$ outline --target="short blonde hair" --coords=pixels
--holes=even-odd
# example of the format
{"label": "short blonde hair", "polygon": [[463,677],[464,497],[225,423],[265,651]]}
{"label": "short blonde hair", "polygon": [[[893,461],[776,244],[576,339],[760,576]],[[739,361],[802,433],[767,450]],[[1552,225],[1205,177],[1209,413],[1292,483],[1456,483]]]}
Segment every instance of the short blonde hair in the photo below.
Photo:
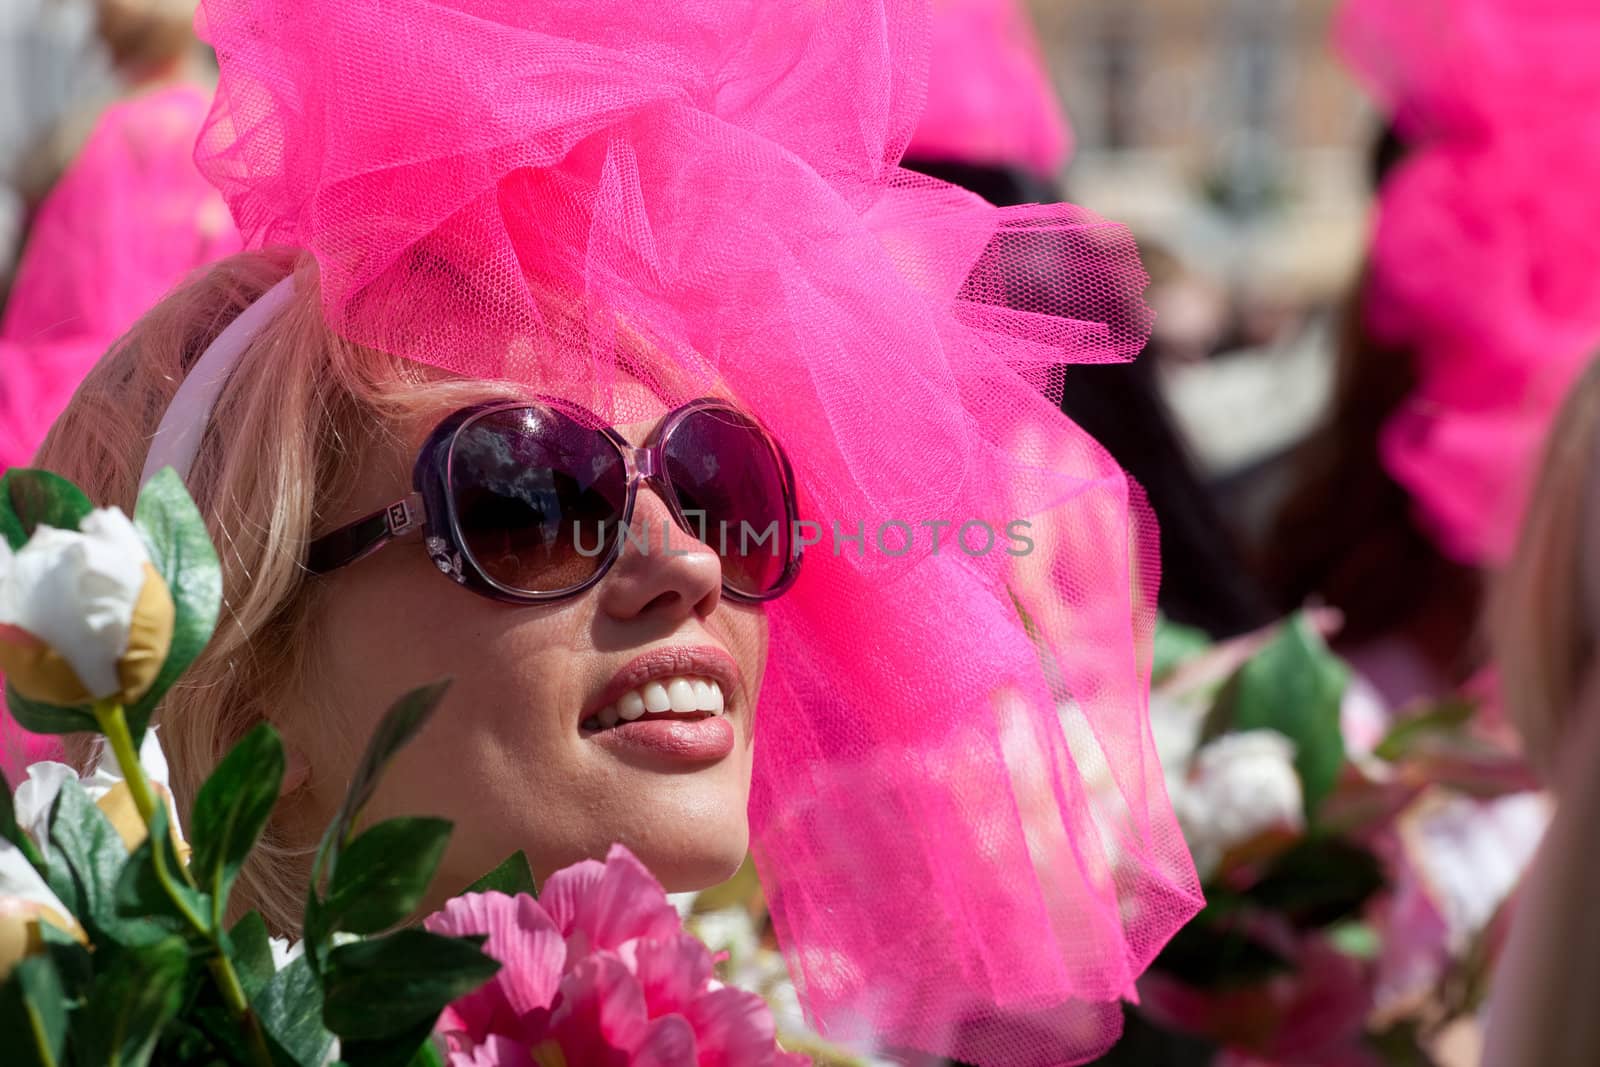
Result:
{"label": "short blonde hair", "polygon": [[193,33],[195,0],[96,0],[97,32],[105,46],[115,67],[137,81],[181,60],[200,46]]}
{"label": "short blonde hair", "polygon": [[[292,270],[297,291],[289,306],[254,338],[219,398],[187,482],[217,546],[223,573],[224,607],[214,639],[156,713],[181,811],[188,811],[199,786],[227,749],[255,725],[294,713],[283,698],[305,669],[316,638],[315,590],[302,563],[308,540],[330,527],[330,510],[349,499],[357,463],[350,461],[417,414],[457,401],[465,404],[499,390],[481,382],[445,381],[425,367],[344,342],[328,329],[320,310],[316,264],[310,257],[276,250],[238,254],[191,279],[145,316],[92,370],[50,432],[34,462],[80,484],[95,503],[132,511],[148,443],[184,375],[212,340],[237,314]],[[295,934],[305,889],[307,851],[273,825],[242,872],[231,910],[260,909],[275,933]],[[81,766],[88,755],[88,738],[72,738],[68,753]]]}
{"label": "short blonde hair", "polygon": [[1600,363],[1593,363],[1571,391],[1547,441],[1542,467],[1523,522],[1519,545],[1513,559],[1492,585],[1488,622],[1507,710],[1523,735],[1530,760],[1547,777],[1553,772],[1555,758],[1578,702],[1595,651],[1596,623],[1586,592],[1592,579],[1587,570],[1600,565],[1600,543],[1588,544],[1600,530],[1590,529],[1590,510],[1595,507],[1600,485],[1594,486],[1597,438],[1600,421]]}

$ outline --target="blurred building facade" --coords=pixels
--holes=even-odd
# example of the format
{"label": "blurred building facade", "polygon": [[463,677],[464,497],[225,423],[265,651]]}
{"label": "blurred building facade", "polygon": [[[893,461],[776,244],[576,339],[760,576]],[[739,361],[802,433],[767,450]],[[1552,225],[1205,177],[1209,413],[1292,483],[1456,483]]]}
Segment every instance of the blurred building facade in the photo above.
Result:
{"label": "blurred building facade", "polygon": [[1079,149],[1065,177],[1074,200],[1132,225],[1230,288],[1266,288],[1296,299],[1318,300],[1343,285],[1357,262],[1365,233],[1367,145],[1374,132],[1371,111],[1329,46],[1329,26],[1339,0],[1029,0],[1055,84],[1072,119]]}

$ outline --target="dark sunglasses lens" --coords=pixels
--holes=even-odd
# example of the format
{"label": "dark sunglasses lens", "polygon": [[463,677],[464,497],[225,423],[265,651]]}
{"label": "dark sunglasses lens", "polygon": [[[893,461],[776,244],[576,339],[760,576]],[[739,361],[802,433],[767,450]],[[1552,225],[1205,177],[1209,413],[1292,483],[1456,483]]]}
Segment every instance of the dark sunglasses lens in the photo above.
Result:
{"label": "dark sunglasses lens", "polygon": [[510,590],[529,593],[556,593],[579,586],[595,574],[619,532],[628,481],[621,456],[602,435],[557,412],[539,408],[519,408],[484,415],[459,431],[450,458],[450,484],[459,532],[468,553],[486,576]]}
{"label": "dark sunglasses lens", "polygon": [[759,596],[773,591],[783,579],[790,553],[789,509],[783,468],[764,434],[753,421],[732,411],[714,408],[697,410],[687,415],[666,439],[664,450],[666,473],[689,525],[721,556],[724,581],[737,592]]}

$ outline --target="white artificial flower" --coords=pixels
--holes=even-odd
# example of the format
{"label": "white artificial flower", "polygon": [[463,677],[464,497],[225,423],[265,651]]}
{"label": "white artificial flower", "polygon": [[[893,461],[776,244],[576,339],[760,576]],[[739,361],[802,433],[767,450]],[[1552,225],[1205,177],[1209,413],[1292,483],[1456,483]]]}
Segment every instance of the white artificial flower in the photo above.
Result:
{"label": "white artificial flower", "polygon": [[4,980],[21,959],[38,951],[37,924],[46,922],[81,939],[83,935],[68,909],[51,890],[20,848],[8,841],[0,840],[0,981]]}
{"label": "white artificial flower", "polygon": [[[110,747],[100,738],[98,752],[90,774],[80,779],[75,769],[63,763],[46,761],[33,764],[27,768],[28,778],[17,787],[13,801],[18,824],[34,841],[42,844],[47,838],[50,813],[64,783],[70,780],[78,781],[91,801],[100,806],[126,840],[142,839],[142,822],[131,808],[131,796],[126,806],[120,802],[125,776]],[[170,825],[180,845],[184,841],[176,803],[170,790],[168,765],[159,741],[156,728],[152,727],[146,733],[140,749],[140,763],[146,778],[166,804]]]}
{"label": "white artificial flower", "polygon": [[1293,765],[1295,746],[1290,739],[1273,730],[1254,730],[1222,735],[1199,749],[1179,795],[1175,799],[1176,811],[1202,879],[1210,875],[1229,850],[1275,828],[1295,832],[1304,828],[1303,789]]}
{"label": "white artificial flower", "polygon": [[[144,543],[126,516],[116,507],[92,511],[74,532],[41,525],[18,552],[0,544],[0,629],[0,658],[14,685],[27,697],[63,705],[110,698],[135,699],[149,688],[170,645],[174,612],[169,592],[152,565]],[[67,678],[48,657],[51,652],[70,669]]]}

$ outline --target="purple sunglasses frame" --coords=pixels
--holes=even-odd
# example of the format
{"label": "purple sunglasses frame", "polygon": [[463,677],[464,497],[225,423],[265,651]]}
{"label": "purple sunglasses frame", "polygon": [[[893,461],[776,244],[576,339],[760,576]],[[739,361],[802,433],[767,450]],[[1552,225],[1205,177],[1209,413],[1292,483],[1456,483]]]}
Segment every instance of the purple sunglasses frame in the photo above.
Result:
{"label": "purple sunglasses frame", "polygon": [[[413,491],[404,498],[313,540],[309,547],[306,567],[319,576],[358,562],[392,542],[421,533],[429,555],[441,573],[474,592],[494,600],[517,604],[545,604],[576,596],[600,582],[619,556],[641,484],[649,484],[666,504],[674,521],[683,531],[697,538],[666,472],[664,450],[673,433],[692,415],[706,410],[729,414],[754,430],[781,471],[788,547],[783,570],[773,588],[756,594],[737,589],[723,576],[723,593],[738,602],[757,603],[772,600],[789,589],[797,579],[804,551],[792,534],[799,516],[794,474],[786,454],[771,433],[754,418],[723,400],[703,396],[672,409],[657,424],[642,447],[635,448],[589,410],[560,399],[540,396],[524,400],[493,401],[461,409],[439,422],[420,449],[413,470]],[[591,575],[577,585],[549,592],[518,590],[493,579],[474,558],[461,531],[449,479],[455,446],[461,432],[489,415],[529,409],[551,412],[606,440],[616,450],[626,473],[626,494],[616,534]]]}

